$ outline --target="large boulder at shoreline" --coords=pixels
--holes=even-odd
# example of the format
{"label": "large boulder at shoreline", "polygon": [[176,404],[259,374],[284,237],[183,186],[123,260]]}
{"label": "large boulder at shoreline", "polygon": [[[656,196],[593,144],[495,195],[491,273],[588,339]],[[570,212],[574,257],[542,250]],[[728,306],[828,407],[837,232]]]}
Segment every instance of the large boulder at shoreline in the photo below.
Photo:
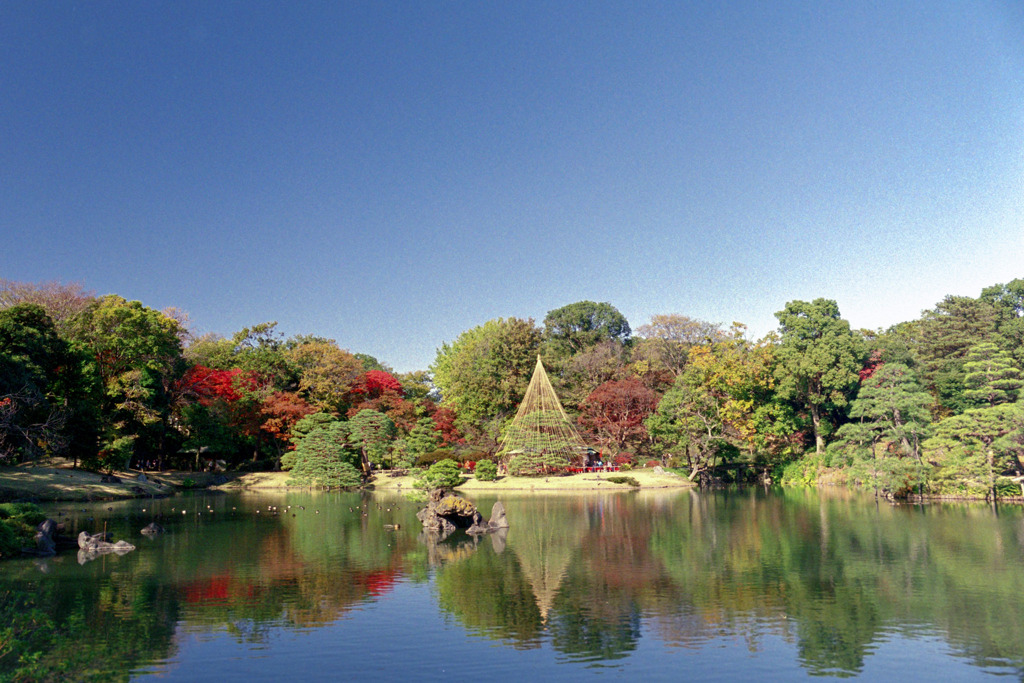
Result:
{"label": "large boulder at shoreline", "polygon": [[463,498],[444,489],[438,489],[431,492],[427,506],[417,513],[417,517],[423,525],[425,530],[446,534],[459,529],[467,529],[480,522],[482,518],[475,505]]}
{"label": "large boulder at shoreline", "polygon": [[486,522],[473,503],[445,489],[439,489],[431,492],[427,506],[417,513],[417,517],[422,522],[424,529],[446,535],[458,529],[465,529],[467,534],[475,535],[492,533],[501,529],[507,529],[509,525],[502,503],[496,502],[492,508],[490,520]]}

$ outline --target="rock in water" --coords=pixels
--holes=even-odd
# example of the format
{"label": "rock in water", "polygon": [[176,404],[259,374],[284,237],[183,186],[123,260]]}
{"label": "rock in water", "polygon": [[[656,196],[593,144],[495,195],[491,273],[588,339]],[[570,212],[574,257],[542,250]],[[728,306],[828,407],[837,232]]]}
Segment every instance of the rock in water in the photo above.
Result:
{"label": "rock in water", "polygon": [[479,524],[482,520],[482,516],[471,502],[445,490],[436,490],[431,493],[427,506],[417,513],[417,517],[422,523],[426,530],[435,531],[446,534],[458,529],[467,529]]}
{"label": "rock in water", "polygon": [[141,533],[147,535],[157,535],[165,532],[164,528],[158,524],[154,522],[152,522],[142,529],[141,528]]}
{"label": "rock in water", "polygon": [[499,501],[494,503],[488,523],[489,529],[505,529],[509,528],[509,525],[504,507],[502,503]]}
{"label": "rock in water", "polygon": [[477,522],[466,531],[470,534],[486,534],[495,532],[504,529],[508,529],[509,526],[503,504],[497,501],[492,508],[491,517],[489,521],[485,523],[481,521]]}
{"label": "rock in water", "polygon": [[87,531],[81,531],[78,537],[78,545],[80,549],[86,549],[91,545],[102,543],[107,543],[112,536],[108,533],[89,534]]}
{"label": "rock in water", "polygon": [[89,534],[84,531],[79,534],[78,540],[79,546],[78,560],[81,565],[104,554],[113,553],[121,555],[134,550],[135,546],[122,540],[115,543],[108,542],[109,534]]}

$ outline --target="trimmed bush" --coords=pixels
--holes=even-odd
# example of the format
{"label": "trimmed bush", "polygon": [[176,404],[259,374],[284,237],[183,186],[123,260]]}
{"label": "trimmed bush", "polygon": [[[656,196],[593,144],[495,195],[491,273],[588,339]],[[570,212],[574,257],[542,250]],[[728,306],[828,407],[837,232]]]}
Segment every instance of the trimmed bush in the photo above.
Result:
{"label": "trimmed bush", "polygon": [[542,476],[565,472],[568,464],[564,458],[556,453],[523,453],[512,458],[508,464],[508,473],[513,476]]}
{"label": "trimmed bush", "polygon": [[473,462],[477,462],[490,459],[490,454],[483,451],[470,451],[460,454],[459,459],[463,463]]}
{"label": "trimmed bush", "polygon": [[492,460],[479,460],[475,469],[475,475],[478,480],[485,481],[494,481],[497,477],[498,467]]}
{"label": "trimmed bush", "polygon": [[613,476],[605,478],[607,482],[614,483],[627,484],[633,487],[639,487],[640,485],[639,481],[632,477],[628,476]]}
{"label": "trimmed bush", "polygon": [[456,461],[456,457],[451,450],[445,449],[440,449],[421,454],[416,458],[416,467],[422,467],[429,466],[444,460]]}
{"label": "trimmed bush", "polygon": [[336,459],[320,458],[309,458],[299,461],[291,471],[291,475],[287,481],[289,485],[310,486],[317,486],[335,488],[352,488],[360,486],[362,482],[362,477],[360,471],[350,463]]}
{"label": "trimmed bush", "polygon": [[415,484],[416,487],[429,491],[442,488],[451,489],[459,485],[463,482],[458,463],[451,459],[443,459],[433,464]]}

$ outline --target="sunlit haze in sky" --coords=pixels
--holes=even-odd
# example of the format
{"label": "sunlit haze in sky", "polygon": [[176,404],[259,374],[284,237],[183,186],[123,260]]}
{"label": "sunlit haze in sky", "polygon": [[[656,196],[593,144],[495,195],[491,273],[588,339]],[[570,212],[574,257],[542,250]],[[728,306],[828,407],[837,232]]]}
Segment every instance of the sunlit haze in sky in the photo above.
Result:
{"label": "sunlit haze in sky", "polygon": [[1024,276],[1024,7],[1018,2],[485,2],[175,2],[3,2],[0,13],[0,277],[14,280],[78,282],[99,294],[116,293],[158,309],[174,306],[188,311],[196,331],[230,334],[254,323],[276,320],[282,333],[328,336],[350,351],[371,354],[400,371],[428,368],[441,344],[494,317],[534,317],[578,300],[608,301],[637,328],[657,313],[678,313],[726,324],[740,320],[756,338],[775,328],[774,314],[792,299],[833,298],[854,328],[877,328],[917,318],[948,294],[977,296],[985,286]]}

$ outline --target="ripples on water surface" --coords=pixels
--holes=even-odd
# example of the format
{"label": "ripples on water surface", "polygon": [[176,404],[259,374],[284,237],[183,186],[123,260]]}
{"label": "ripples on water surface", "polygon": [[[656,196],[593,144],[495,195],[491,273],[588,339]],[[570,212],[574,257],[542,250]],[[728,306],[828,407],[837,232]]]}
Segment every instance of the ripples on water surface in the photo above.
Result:
{"label": "ripples on water surface", "polygon": [[[45,561],[16,560],[0,565],[0,629],[0,679],[185,680],[391,679],[635,677],[716,680],[818,676],[961,680],[1024,672],[1024,519],[1019,508],[962,504],[894,507],[862,496],[805,491],[702,493],[684,491],[503,498],[512,527],[506,536],[473,540],[460,533],[441,542],[422,536],[415,515],[418,505],[400,498],[358,494],[198,495],[164,500],[52,507],[71,531],[108,529],[139,546],[136,551],[79,565],[73,553]],[[156,518],[170,533],[149,540],[137,532]],[[494,500],[478,498],[485,515]]]}

